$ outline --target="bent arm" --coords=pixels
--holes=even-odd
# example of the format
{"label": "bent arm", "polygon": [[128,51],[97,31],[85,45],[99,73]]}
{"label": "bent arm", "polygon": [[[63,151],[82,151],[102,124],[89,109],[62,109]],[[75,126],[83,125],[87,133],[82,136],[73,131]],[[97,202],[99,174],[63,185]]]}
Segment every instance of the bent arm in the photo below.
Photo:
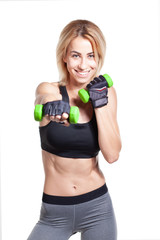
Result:
{"label": "bent arm", "polygon": [[121,141],[119,129],[117,121],[117,98],[115,89],[113,87],[109,89],[108,90],[108,104],[103,107],[99,108],[96,108],[95,111],[97,121],[98,133],[98,139],[100,148],[103,155],[107,162],[112,163],[118,160],[120,151],[121,149]]}

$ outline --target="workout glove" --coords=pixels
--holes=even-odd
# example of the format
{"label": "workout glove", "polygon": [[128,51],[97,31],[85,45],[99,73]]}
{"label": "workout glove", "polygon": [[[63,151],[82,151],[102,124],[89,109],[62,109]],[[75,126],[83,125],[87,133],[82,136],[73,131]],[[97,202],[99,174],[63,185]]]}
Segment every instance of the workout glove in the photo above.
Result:
{"label": "workout glove", "polygon": [[93,79],[87,86],[88,92],[89,90],[90,99],[92,102],[93,107],[96,108],[103,107],[101,106],[107,105],[108,101],[108,95],[107,97],[108,91],[108,85],[106,80],[101,74],[100,76]]}
{"label": "workout glove", "polygon": [[57,100],[59,101],[46,102],[48,103],[44,104],[43,111],[43,115],[47,115],[48,114],[50,116],[63,115],[61,114],[65,113],[69,114],[70,112],[70,108],[69,103],[62,100]]}

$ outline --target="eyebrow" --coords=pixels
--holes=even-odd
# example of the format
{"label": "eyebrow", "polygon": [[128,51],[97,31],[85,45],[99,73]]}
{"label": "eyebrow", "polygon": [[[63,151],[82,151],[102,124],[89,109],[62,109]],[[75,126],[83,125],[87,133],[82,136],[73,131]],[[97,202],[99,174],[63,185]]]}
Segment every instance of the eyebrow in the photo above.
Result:
{"label": "eyebrow", "polygon": [[[76,51],[72,51],[69,53],[75,53],[80,55],[82,54]],[[89,52],[91,53],[87,53],[87,55],[94,54],[94,52]]]}

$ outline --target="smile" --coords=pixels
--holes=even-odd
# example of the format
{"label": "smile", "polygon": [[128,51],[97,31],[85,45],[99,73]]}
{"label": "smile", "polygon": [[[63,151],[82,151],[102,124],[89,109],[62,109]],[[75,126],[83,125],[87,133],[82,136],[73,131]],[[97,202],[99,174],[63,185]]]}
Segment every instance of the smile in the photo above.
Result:
{"label": "smile", "polygon": [[87,76],[90,71],[91,70],[85,71],[79,71],[75,70],[77,74],[83,77]]}

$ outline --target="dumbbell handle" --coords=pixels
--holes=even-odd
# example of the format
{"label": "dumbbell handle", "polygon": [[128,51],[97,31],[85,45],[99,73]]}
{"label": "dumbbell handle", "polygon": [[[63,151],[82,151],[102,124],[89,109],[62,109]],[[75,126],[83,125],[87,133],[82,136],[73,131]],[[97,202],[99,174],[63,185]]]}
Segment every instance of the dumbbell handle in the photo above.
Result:
{"label": "dumbbell handle", "polygon": [[[82,89],[78,91],[79,96],[81,100],[85,103],[87,103],[89,101],[90,95],[89,97],[89,92],[84,89]],[[108,74],[104,74],[103,77],[106,79],[108,87],[109,88],[113,86],[113,82],[111,78]]]}
{"label": "dumbbell handle", "polygon": [[[76,106],[72,106],[70,109],[69,118],[69,122],[73,124],[77,123],[79,118],[79,108]],[[34,119],[37,121],[41,121],[43,117],[43,105],[39,104],[38,103],[35,107],[34,112]]]}

